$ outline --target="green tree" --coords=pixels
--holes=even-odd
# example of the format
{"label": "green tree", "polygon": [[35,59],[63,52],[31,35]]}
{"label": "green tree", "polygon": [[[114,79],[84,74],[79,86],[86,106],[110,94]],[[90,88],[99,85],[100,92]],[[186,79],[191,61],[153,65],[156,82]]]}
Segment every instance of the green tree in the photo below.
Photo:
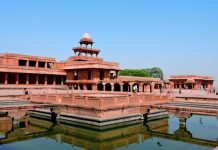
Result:
{"label": "green tree", "polygon": [[125,69],[121,71],[120,70],[119,75],[126,76],[135,76],[144,77],[148,77],[149,76],[148,73],[141,69]]}
{"label": "green tree", "polygon": [[162,78],[164,77],[162,69],[157,67],[152,67],[154,68],[146,69],[146,71],[149,72],[149,75],[151,77],[164,79]]}
{"label": "green tree", "polygon": [[152,67],[154,68],[140,69],[125,69],[119,72],[119,75],[126,76],[133,76],[146,77],[150,77],[159,78],[163,79],[163,73],[162,69],[157,67]]}

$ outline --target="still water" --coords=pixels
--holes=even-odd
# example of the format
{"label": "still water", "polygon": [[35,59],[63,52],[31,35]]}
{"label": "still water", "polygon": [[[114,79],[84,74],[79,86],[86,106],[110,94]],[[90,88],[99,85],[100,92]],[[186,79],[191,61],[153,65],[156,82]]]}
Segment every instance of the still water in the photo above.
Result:
{"label": "still water", "polygon": [[31,118],[25,115],[19,122],[12,121],[6,117],[0,117],[0,150],[26,150],[24,149],[33,150],[79,150],[83,149],[98,150],[108,150],[112,149],[125,150],[123,149],[132,150],[142,149],[155,150],[210,150],[218,146],[218,118],[211,116],[206,116],[194,115],[187,120],[186,126],[179,124],[179,120],[174,116],[172,115],[167,118],[146,122],[136,121],[129,124],[123,124],[118,127],[113,127],[102,130],[95,129],[91,129],[90,126],[71,125],[62,123],[55,125],[48,121],[35,118]]}

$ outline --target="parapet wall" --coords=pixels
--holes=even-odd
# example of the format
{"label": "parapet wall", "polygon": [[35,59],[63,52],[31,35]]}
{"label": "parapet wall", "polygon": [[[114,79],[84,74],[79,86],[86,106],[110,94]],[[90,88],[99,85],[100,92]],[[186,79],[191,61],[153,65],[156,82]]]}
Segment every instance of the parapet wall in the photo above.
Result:
{"label": "parapet wall", "polygon": [[139,93],[135,94],[114,94],[114,96],[112,91],[110,94],[104,94],[100,95],[91,93],[86,95],[77,93],[78,94],[65,94],[51,95],[53,94],[47,95],[31,95],[27,97],[32,101],[39,102],[57,104],[61,106],[60,112],[73,115],[89,117],[101,120],[108,120],[118,118],[123,118],[133,116],[140,116],[147,112],[147,108],[154,104],[165,103],[169,101],[170,99],[169,95],[165,95],[159,94],[158,95],[152,94],[143,94]]}

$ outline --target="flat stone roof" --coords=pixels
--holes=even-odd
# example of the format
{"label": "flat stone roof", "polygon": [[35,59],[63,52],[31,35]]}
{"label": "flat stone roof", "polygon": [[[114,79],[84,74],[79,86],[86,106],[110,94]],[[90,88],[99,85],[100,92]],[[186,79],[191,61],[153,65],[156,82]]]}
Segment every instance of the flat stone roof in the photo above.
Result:
{"label": "flat stone roof", "polygon": [[21,54],[9,53],[0,53],[0,57],[13,57],[14,58],[15,57],[23,59],[32,59],[36,60],[34,59],[39,60],[48,60],[54,62],[56,62],[56,59],[51,57],[38,56],[26,55]]}
{"label": "flat stone roof", "polygon": [[169,79],[179,79],[177,80],[182,79],[189,80],[187,79],[191,80],[190,79],[194,80],[192,79],[206,80],[214,80],[214,78],[209,76],[194,75],[172,75],[172,77],[171,75]]}

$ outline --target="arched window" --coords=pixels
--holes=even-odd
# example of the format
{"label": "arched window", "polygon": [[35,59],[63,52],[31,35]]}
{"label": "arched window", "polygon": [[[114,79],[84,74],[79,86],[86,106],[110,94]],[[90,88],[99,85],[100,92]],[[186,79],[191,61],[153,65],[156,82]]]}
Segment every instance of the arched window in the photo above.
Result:
{"label": "arched window", "polygon": [[120,84],[116,83],[114,85],[114,91],[120,91],[121,89],[120,88]]}
{"label": "arched window", "polygon": [[107,91],[111,91],[111,84],[109,83],[108,82],[105,86],[105,90]]}
{"label": "arched window", "polygon": [[123,92],[129,92],[130,90],[130,85],[128,83],[124,83],[123,88]]}
{"label": "arched window", "polygon": [[98,83],[97,86],[97,90],[99,91],[103,91],[103,84],[102,83]]}

